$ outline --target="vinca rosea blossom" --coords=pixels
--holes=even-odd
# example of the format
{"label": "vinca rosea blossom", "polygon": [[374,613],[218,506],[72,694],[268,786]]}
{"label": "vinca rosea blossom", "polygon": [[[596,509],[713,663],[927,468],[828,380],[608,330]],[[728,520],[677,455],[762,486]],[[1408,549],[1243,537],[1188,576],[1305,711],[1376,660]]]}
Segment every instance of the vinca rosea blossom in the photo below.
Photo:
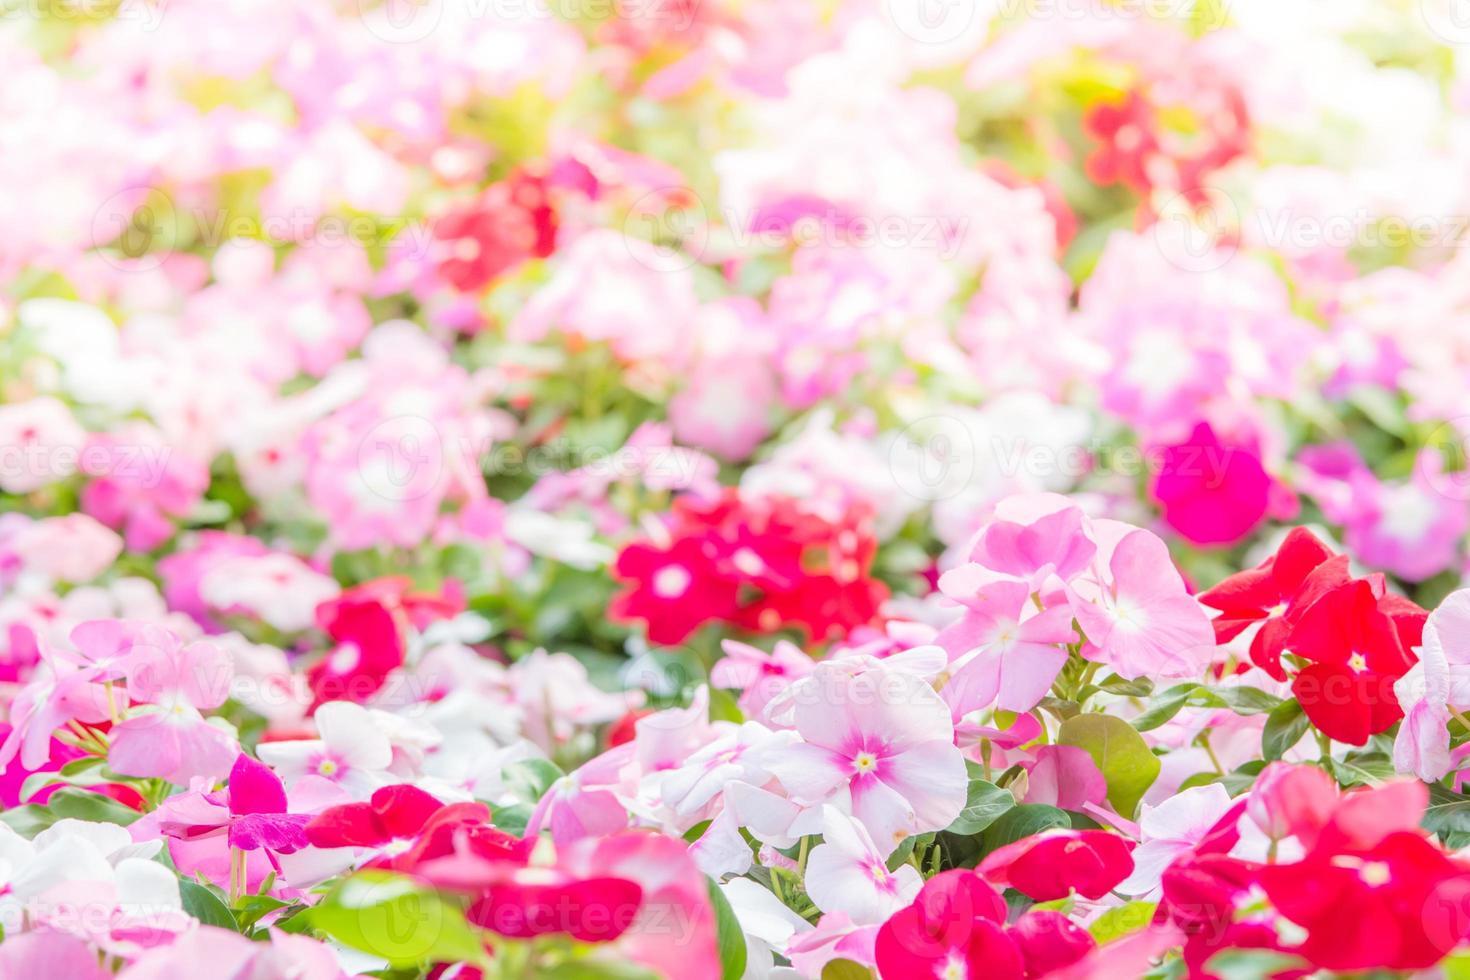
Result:
{"label": "vinca rosea blossom", "polygon": [[1464,174],[1470,166],[1470,34],[1451,1],[942,4],[894,0],[726,0],[521,4],[442,0],[129,0],[7,5],[0,25],[0,545],[0,976],[156,980],[205,972],[236,980],[830,980],[1461,976],[1470,970],[1470,373]]}

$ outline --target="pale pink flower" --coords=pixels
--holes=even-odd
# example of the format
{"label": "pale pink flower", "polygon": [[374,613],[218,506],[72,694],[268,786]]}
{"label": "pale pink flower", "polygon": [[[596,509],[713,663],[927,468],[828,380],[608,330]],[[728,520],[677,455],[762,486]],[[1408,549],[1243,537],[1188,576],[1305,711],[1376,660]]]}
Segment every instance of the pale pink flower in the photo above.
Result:
{"label": "pale pink flower", "polygon": [[795,702],[794,726],[804,740],[774,755],[768,766],[794,801],[805,806],[831,802],[852,813],[888,853],[910,835],[947,827],[963,808],[967,783],[964,761],[955,743],[949,709],[932,687],[915,675],[878,666],[854,675],[835,665],[822,664],[807,680],[816,682]]}
{"label": "pale pink flower", "polygon": [[1189,594],[1161,539],[1146,530],[1128,530],[1113,550],[1104,571],[1094,563],[1098,580],[1097,587],[1084,582],[1069,588],[1074,613],[1089,642],[1093,658],[1102,661],[1122,677],[1196,677],[1213,658],[1215,646],[1208,615],[1196,599]]}
{"label": "pale pink flower", "polygon": [[51,580],[77,584],[90,581],[103,573],[121,552],[123,543],[117,534],[85,514],[75,513],[36,521],[17,534],[10,546],[27,569],[39,572]]}
{"label": "pale pink flower", "polygon": [[823,913],[844,913],[857,924],[877,924],[913,900],[922,886],[922,879],[917,869],[906,863],[893,872],[887,870],[884,854],[877,848],[864,825],[831,806],[823,807],[822,833],[823,843],[812,850],[808,857],[804,882],[808,895]]}
{"label": "pale pink flower", "polygon": [[374,790],[390,782],[387,771],[393,760],[392,745],[369,711],[358,704],[344,701],[333,701],[320,706],[313,715],[320,738],[262,743],[257,748],[257,757],[277,771],[289,790],[307,776],[320,777],[338,785],[355,799],[366,800]]}
{"label": "pale pink flower", "polygon": [[1450,595],[1430,615],[1424,628],[1422,645],[1417,649],[1419,660],[1412,669],[1394,684],[1395,694],[1405,711],[1394,745],[1393,756],[1395,768],[1401,772],[1412,773],[1429,783],[1439,780],[1453,769],[1449,736],[1450,707],[1470,707],[1470,590],[1460,590]]}
{"label": "pale pink flower", "polygon": [[1144,804],[1139,821],[1142,842],[1133,852],[1134,871],[1115,889],[1125,895],[1152,896],[1159,885],[1163,873],[1174,861],[1190,852],[1235,804],[1223,785],[1215,783],[1184,790],[1155,807]]}
{"label": "pale pink flower", "polygon": [[965,606],[962,619],[938,633],[934,643],[948,651],[953,674],[941,692],[956,718],[993,705],[1008,711],[1023,712],[1031,710],[1047,693],[1070,655],[1067,646],[1077,641],[1071,608],[1066,603],[1039,611],[1032,600],[1030,587],[1023,581],[998,580],[973,563],[948,572],[939,581],[944,594]]}
{"label": "pale pink flower", "polygon": [[26,494],[72,476],[77,470],[87,434],[76,421],[68,407],[57,399],[47,396],[0,406],[0,489],[8,493]]}
{"label": "pale pink flower", "polygon": [[119,774],[141,777],[162,777],[174,785],[187,786],[195,777],[215,780],[224,777],[240,751],[233,733],[205,719],[201,711],[217,708],[228,698],[233,671],[229,656],[208,642],[197,642],[184,647],[170,634],[165,634],[161,644],[153,647],[140,644],[129,659],[126,672],[128,698],[140,704],[128,711],[128,717],[112,727],[108,763]]}
{"label": "pale pink flower", "polygon": [[279,552],[257,555],[242,554],[224,558],[203,573],[199,581],[199,594],[208,607],[225,614],[244,614],[259,618],[278,631],[292,633],[310,628],[314,624],[316,606],[338,595],[340,587],[334,579],[315,570],[295,556]]}
{"label": "pale pink flower", "polygon": [[794,644],[786,640],[777,640],[769,654],[750,645],[728,639],[721,642],[725,657],[716,662],[710,673],[710,682],[715,687],[740,691],[737,703],[747,717],[760,718],[767,704],[793,681],[809,674],[815,665],[813,659]]}

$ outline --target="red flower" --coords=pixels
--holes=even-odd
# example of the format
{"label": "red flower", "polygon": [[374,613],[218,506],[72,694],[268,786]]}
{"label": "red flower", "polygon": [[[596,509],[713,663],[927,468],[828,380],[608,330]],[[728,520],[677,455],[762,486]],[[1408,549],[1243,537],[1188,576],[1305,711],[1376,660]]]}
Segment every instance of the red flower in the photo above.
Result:
{"label": "red flower", "polygon": [[345,847],[364,847],[381,848],[395,840],[404,840],[416,838],[434,814],[445,806],[440,800],[411,785],[399,784],[380,788],[373,793],[368,803],[353,803],[331,807],[316,815],[306,827],[307,838],[313,846],[326,848]]}
{"label": "red flower", "polygon": [[[1199,596],[1200,603],[1222,612],[1213,621],[1217,642],[1226,643],[1256,622],[1262,626],[1252,641],[1250,655],[1252,661],[1280,682],[1288,679],[1280,659],[1295,608],[1297,616],[1329,586],[1349,581],[1346,556],[1333,561],[1334,553],[1305,528],[1298,527],[1289,532],[1276,553],[1255,568],[1233,575]],[[1326,570],[1313,578],[1314,588],[1304,590],[1308,577],[1326,565]]]}
{"label": "red flower", "polygon": [[1074,889],[1091,900],[1101,898],[1133,871],[1132,842],[1118,835],[1104,831],[1085,830],[1081,831],[1059,831],[1032,836],[1002,847],[988,855],[979,866],[979,873],[993,883],[1014,888],[1040,902],[1068,897]]}
{"label": "red flower", "polygon": [[558,220],[549,197],[546,178],[518,170],[504,180],[492,185],[466,206],[448,212],[435,223],[433,229],[438,274],[461,292],[471,292],[481,288],[526,259],[549,256],[554,249]]}
{"label": "red flower", "polygon": [[427,818],[413,843],[404,852],[378,861],[376,866],[418,877],[438,887],[474,893],[505,878],[516,868],[526,864],[535,841],[524,840],[493,826],[488,805],[476,802],[444,805]]}
{"label": "red flower", "polygon": [[676,645],[707,622],[722,621],[764,634],[795,626],[821,641],[874,621],[888,589],[869,575],[877,544],[862,513],[835,524],[800,510],[796,502],[781,498],[746,499],[733,489],[714,502],[682,499],[675,504],[667,530],[669,542],[634,542],[625,547],[614,564],[615,575],[629,584],[610,607],[613,619],[646,622],[650,641]]}
{"label": "red flower", "polygon": [[546,870],[530,872],[538,877],[553,873],[559,879],[554,881],[510,879],[491,888],[469,908],[467,917],[470,921],[508,937],[523,939],[551,933],[563,933],[587,943],[611,942],[624,933],[633,922],[641,907],[644,892],[636,882],[614,877],[605,877],[577,880]]}
{"label": "red flower", "polygon": [[1401,602],[1384,600],[1382,578],[1350,581],[1331,590],[1310,605],[1291,628],[1287,644],[1289,651],[1313,662],[1294,677],[1293,690],[1309,719],[1318,729],[1338,741],[1363,746],[1371,735],[1385,731],[1403,716],[1392,683],[1409,671],[1415,661],[1404,640],[1417,641],[1416,633],[1422,633],[1422,620]]}
{"label": "red flower", "polygon": [[879,975],[886,980],[915,977],[958,975],[1006,980],[1038,977],[1076,962],[1096,946],[1090,936],[1059,913],[1034,910],[1024,913],[1014,926],[1006,927],[1007,906],[1001,896],[974,871],[959,869],[939,874],[927,881],[913,903],[893,915],[878,931],[874,949]]}
{"label": "red flower", "polygon": [[1379,968],[1417,970],[1433,966],[1464,939],[1467,933],[1466,900],[1470,898],[1470,870],[1452,859],[1417,832],[1396,831],[1367,849],[1314,849],[1300,863],[1261,867],[1257,880],[1278,911],[1308,931],[1303,944],[1290,950],[1320,968],[1344,972]]}
{"label": "red flower", "polygon": [[314,708],[327,701],[346,700],[363,703],[382,688],[389,674],[403,663],[405,644],[399,621],[391,610],[375,597],[358,598],[345,595],[317,608],[318,625],[336,642],[335,648],[306,672],[314,697]]}

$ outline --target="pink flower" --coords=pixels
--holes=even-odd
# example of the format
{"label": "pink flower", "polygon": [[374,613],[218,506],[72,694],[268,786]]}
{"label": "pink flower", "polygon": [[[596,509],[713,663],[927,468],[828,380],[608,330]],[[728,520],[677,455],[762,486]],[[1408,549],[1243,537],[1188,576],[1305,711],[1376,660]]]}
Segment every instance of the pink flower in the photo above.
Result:
{"label": "pink flower", "polygon": [[822,834],[824,842],[811,851],[806,867],[805,888],[814,903],[825,913],[842,912],[857,924],[879,923],[918,895],[922,880],[917,869],[905,863],[892,873],[885,866],[886,855],[880,853],[863,825],[829,805],[823,808]]}
{"label": "pink flower", "polygon": [[737,704],[747,717],[759,718],[770,701],[793,681],[809,674],[815,665],[813,659],[789,640],[777,640],[769,654],[752,646],[728,638],[720,644],[726,656],[715,664],[710,673],[711,686],[740,691]]}
{"label": "pink flower", "polygon": [[233,669],[229,656],[211,644],[202,642],[181,646],[173,634],[165,634],[160,646],[141,647],[129,660],[126,675],[128,697],[141,705],[128,711],[129,717],[113,726],[108,761],[113,770],[126,776],[161,777],[176,785],[187,786],[195,778],[217,779],[226,773],[240,750],[232,733],[205,720],[200,710],[216,709],[228,698]]}
{"label": "pink flower", "polygon": [[795,802],[806,806],[832,801],[861,821],[878,845],[888,853],[909,835],[946,828],[963,809],[967,780],[963,759],[954,742],[954,730],[947,706],[927,683],[915,675],[881,666],[852,675],[836,663],[819,665],[807,681],[813,684],[795,703],[794,726],[804,739],[773,756],[769,768]]}
{"label": "pink flower", "polygon": [[1208,422],[1199,422],[1185,442],[1164,449],[1161,468],[1153,480],[1152,494],[1162,507],[1165,521],[1191,543],[1206,545],[1230,545],[1245,537],[1265,519],[1274,483],[1264,469],[1254,446],[1224,444]]}
{"label": "pink flower", "polygon": [[42,573],[52,580],[76,584],[87,582],[102,574],[113,562],[122,550],[123,542],[115,533],[87,515],[76,513],[36,521],[20,532],[10,546],[27,568]]}
{"label": "pink flower", "polygon": [[1028,777],[1026,794],[1024,802],[1045,804],[1068,810],[1082,811],[1087,804],[1102,804],[1106,794],[1106,782],[1089,753],[1080,747],[1065,745],[1044,745],[1037,748],[1035,761],[1026,765]]}
{"label": "pink flower", "polygon": [[40,397],[0,406],[0,491],[16,494],[26,494],[69,477],[76,472],[87,433],[79,425],[66,405],[52,397]]}
{"label": "pink flower", "polygon": [[711,452],[724,459],[737,462],[748,458],[771,431],[771,406],[776,398],[775,382],[765,361],[755,357],[733,355],[710,359],[703,359],[689,375],[684,389],[669,402],[668,411],[674,435],[681,443]]}
{"label": "pink flower", "polygon": [[130,424],[110,434],[95,436],[86,448],[85,473],[92,478],[82,493],[82,509],[106,525],[121,530],[130,550],[142,552],[153,551],[174,535],[177,521],[188,516],[200,502],[210,482],[208,466],[168,445],[162,432],[147,424]]}
{"label": "pink flower", "polygon": [[995,706],[1008,711],[1023,712],[1031,710],[1046,695],[1069,656],[1066,646],[1077,640],[1071,609],[1065,604],[1038,611],[1032,601],[1030,588],[1024,581],[998,581],[973,564],[950,571],[941,578],[940,586],[947,596],[966,607],[960,620],[939,633],[934,641],[950,655],[952,677],[941,691],[956,720],[973,711]]}
{"label": "pink flower", "polygon": [[1090,584],[1069,588],[1074,613],[1097,658],[1124,678],[1197,676],[1213,658],[1216,643],[1208,615],[1196,599],[1189,594],[1161,539],[1145,530],[1132,530],[1119,540],[1108,561],[1106,572],[1098,571],[1099,589]]}

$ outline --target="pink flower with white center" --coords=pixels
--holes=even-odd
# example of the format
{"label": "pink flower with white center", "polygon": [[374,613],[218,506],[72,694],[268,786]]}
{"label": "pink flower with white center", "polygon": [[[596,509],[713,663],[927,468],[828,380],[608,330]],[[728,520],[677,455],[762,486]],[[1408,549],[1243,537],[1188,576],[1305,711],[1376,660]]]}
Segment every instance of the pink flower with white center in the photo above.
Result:
{"label": "pink flower with white center", "polygon": [[43,664],[32,681],[16,694],[9,708],[10,730],[0,748],[0,773],[19,755],[21,764],[26,771],[40,770],[50,761],[54,733],[74,721],[95,724],[108,719],[109,711],[104,686],[94,681],[91,673],[65,661],[52,660]]}
{"label": "pink flower with white center", "polygon": [[917,869],[905,863],[892,873],[886,867],[885,858],[863,825],[834,807],[823,807],[822,844],[811,850],[806,867],[805,886],[809,897],[825,913],[843,913],[859,925],[880,923],[894,912],[910,903],[922,888],[922,878]]}
{"label": "pink flower with white center", "polygon": [[853,675],[836,665],[820,664],[808,680],[813,683],[794,704],[794,726],[804,740],[775,753],[768,766],[796,804],[807,806],[831,802],[852,813],[888,854],[909,835],[946,828],[960,813],[966,796],[967,778],[962,755],[954,743],[954,730],[948,707],[928,683],[911,673],[877,667]]}
{"label": "pink flower with white center", "polygon": [[1100,660],[1125,679],[1198,676],[1211,661],[1215,650],[1214,634],[1206,611],[1188,591],[1162,540],[1148,531],[1137,529],[1126,532],[1108,557],[1106,570],[1099,569],[1101,554],[1093,567],[1097,582],[1079,581],[1068,587],[1073,611],[1092,648],[1092,658]]}
{"label": "pink flower with white center", "polygon": [[176,785],[187,786],[195,778],[216,780],[226,775],[240,750],[233,733],[206,720],[200,711],[217,708],[228,698],[233,669],[229,656],[212,644],[201,642],[182,647],[170,633],[160,646],[137,646],[127,668],[127,697],[140,704],[129,711],[129,717],[112,727],[108,763],[119,774],[141,777],[161,777]]}
{"label": "pink flower with white center", "polygon": [[306,776],[318,776],[338,785],[355,799],[367,800],[375,789],[394,781],[387,771],[393,761],[392,744],[366,708],[351,702],[335,701],[321,705],[314,716],[320,739],[264,743],[258,746],[257,757],[275,769],[289,789]]}
{"label": "pink flower with white center", "polygon": [[939,580],[942,591],[966,607],[962,619],[940,632],[934,641],[950,655],[952,675],[941,691],[956,720],[971,712],[992,706],[1015,712],[1029,711],[1046,695],[1069,656],[1066,646],[1077,640],[1071,608],[1065,604],[1038,611],[1032,600],[1030,585],[1022,581],[995,581],[979,566],[969,565],[948,572]]}
{"label": "pink flower with white center", "polygon": [[1456,564],[1466,532],[1470,525],[1470,513],[1461,497],[1443,491],[1443,481],[1454,477],[1442,475],[1442,461],[1437,450],[1429,449],[1420,454],[1412,480],[1396,483],[1378,483],[1370,474],[1359,484],[1367,490],[1355,498],[1345,521],[1344,542],[1351,554],[1369,566],[1414,582],[1426,580]]}
{"label": "pink flower with white center", "polygon": [[771,407],[776,399],[776,386],[768,364],[759,357],[729,355],[701,361],[690,375],[683,390],[669,402],[669,416],[675,437],[682,443],[711,452],[727,460],[736,461],[747,459],[771,431]]}
{"label": "pink flower with white center", "polygon": [[81,451],[87,436],[66,405],[52,397],[42,397],[0,406],[0,489],[7,493],[26,494],[72,476],[77,469]]}
{"label": "pink flower with white center", "polygon": [[772,698],[789,686],[792,681],[810,674],[814,665],[812,658],[794,644],[786,640],[778,640],[769,654],[752,646],[732,640],[723,640],[722,648],[726,656],[715,664],[710,673],[710,683],[716,687],[740,691],[738,706],[747,717],[759,718]]}

